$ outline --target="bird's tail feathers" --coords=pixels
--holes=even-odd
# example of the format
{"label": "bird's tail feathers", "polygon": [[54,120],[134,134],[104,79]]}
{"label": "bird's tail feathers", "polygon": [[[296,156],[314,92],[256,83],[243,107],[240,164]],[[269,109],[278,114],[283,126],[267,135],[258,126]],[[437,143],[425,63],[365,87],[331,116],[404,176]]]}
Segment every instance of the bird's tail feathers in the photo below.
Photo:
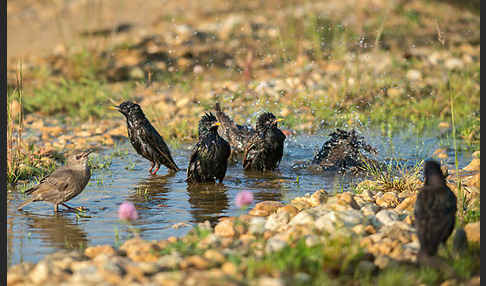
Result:
{"label": "bird's tail feathers", "polygon": [[35,201],[35,199],[33,198],[29,198],[28,200],[24,202],[16,208],[18,209],[16,210],[20,210],[19,211],[27,205]]}

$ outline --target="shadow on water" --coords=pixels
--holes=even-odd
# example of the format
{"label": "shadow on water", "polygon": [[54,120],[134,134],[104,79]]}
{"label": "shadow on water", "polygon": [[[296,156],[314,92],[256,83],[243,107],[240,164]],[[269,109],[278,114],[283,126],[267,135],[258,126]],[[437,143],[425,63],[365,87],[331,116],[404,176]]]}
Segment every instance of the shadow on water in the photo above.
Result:
{"label": "shadow on water", "polygon": [[[332,193],[347,190],[349,185],[361,179],[354,176],[342,176],[335,173],[306,168],[295,168],[296,162],[310,160],[326,139],[326,135],[322,136],[299,135],[290,137],[286,141],[283,159],[277,171],[261,173],[242,170],[241,162],[229,165],[223,184],[188,186],[186,182],[186,172],[182,170],[176,173],[171,173],[163,166],[155,177],[147,172],[150,163],[136,154],[128,141],[119,146],[121,153],[111,150],[101,151],[93,155],[99,158],[110,157],[109,167],[93,170],[90,182],[82,194],[70,201],[70,205],[76,207],[81,205],[89,208],[88,217],[77,218],[75,214],[67,212],[53,214],[52,205],[42,202],[32,203],[20,212],[15,209],[26,197],[18,191],[9,189],[7,204],[7,267],[25,261],[36,262],[46,255],[60,249],[70,249],[93,245],[105,244],[116,245],[132,237],[134,228],[143,239],[152,240],[166,239],[170,236],[181,236],[188,232],[193,225],[207,220],[214,226],[221,217],[239,215],[246,212],[239,209],[235,204],[235,198],[238,192],[245,190],[254,193],[254,202],[248,207],[252,208],[258,202],[269,200],[287,203],[296,197],[322,189]],[[386,162],[389,157],[404,160],[411,165],[430,156],[442,143],[440,138],[415,136],[387,138],[377,135],[367,134],[366,141],[379,149],[379,161]],[[117,210],[124,201],[133,202],[140,217],[130,225],[119,221]],[[192,145],[184,145],[173,151],[174,160],[182,169],[187,166]],[[471,154],[463,151],[459,155],[460,169],[471,160]],[[448,150],[449,158],[448,165],[453,164],[453,151]]]}

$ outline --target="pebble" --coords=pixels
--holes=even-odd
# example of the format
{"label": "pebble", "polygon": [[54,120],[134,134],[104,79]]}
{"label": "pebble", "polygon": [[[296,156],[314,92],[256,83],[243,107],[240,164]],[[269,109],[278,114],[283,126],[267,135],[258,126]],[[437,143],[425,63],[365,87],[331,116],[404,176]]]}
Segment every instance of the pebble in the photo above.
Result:
{"label": "pebble", "polygon": [[289,244],[286,242],[278,238],[275,238],[273,237],[269,239],[266,244],[265,251],[267,253],[269,253],[281,250],[282,249]]}
{"label": "pebble", "polygon": [[215,228],[215,235],[217,235],[223,237],[232,237],[235,235],[235,231],[233,223],[231,220],[227,219],[228,220],[224,220],[218,223]]}
{"label": "pebble", "polygon": [[[261,235],[265,231],[267,222],[267,219],[266,219],[262,217],[255,217],[250,220],[249,228],[249,232],[250,234]],[[269,219],[270,221],[270,217],[274,216],[273,215],[269,217],[268,221]]]}
{"label": "pebble", "polygon": [[480,241],[480,221],[477,221],[479,222],[469,223],[464,227],[468,241],[472,242],[476,242],[479,243]]}
{"label": "pebble", "polygon": [[376,216],[377,220],[384,225],[390,225],[399,220],[399,217],[397,212],[393,210],[389,209],[385,209],[380,211],[376,214]]}

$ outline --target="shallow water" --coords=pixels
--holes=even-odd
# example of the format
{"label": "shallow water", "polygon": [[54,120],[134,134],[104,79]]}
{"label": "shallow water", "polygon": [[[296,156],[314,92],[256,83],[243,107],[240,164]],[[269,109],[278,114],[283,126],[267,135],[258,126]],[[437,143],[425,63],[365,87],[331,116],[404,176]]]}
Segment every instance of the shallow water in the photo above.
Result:
{"label": "shallow water", "polygon": [[[207,185],[189,188],[185,182],[185,170],[170,176],[163,166],[155,177],[147,172],[151,164],[136,153],[127,141],[122,143],[119,148],[125,155],[113,157],[110,168],[94,170],[89,184],[81,194],[68,203],[72,206],[84,206],[89,208],[89,218],[78,218],[74,213],[66,212],[54,214],[52,205],[42,202],[32,203],[21,211],[15,209],[25,198],[23,194],[10,190],[8,194],[7,213],[7,247],[8,267],[24,261],[37,262],[45,255],[61,249],[77,249],[92,245],[103,244],[118,245],[132,236],[133,229],[137,230],[145,240],[158,240],[185,234],[194,224],[208,220],[214,223],[221,217],[241,214],[245,212],[235,207],[234,198],[240,190],[249,190],[253,192],[255,200],[253,204],[266,200],[273,200],[287,202],[296,197],[323,188],[328,191],[337,191],[346,190],[350,183],[358,182],[361,178],[291,168],[294,162],[302,160],[310,160],[328,137],[324,136],[299,136],[287,138],[283,160],[278,171],[262,174],[243,171],[240,164],[229,166],[223,185]],[[430,157],[435,149],[445,143],[443,139],[414,137],[409,134],[388,139],[369,131],[364,134],[366,141],[379,150],[378,159],[399,158],[411,166],[418,161]],[[117,213],[118,206],[125,200],[134,202],[140,218],[130,227],[118,220]],[[186,168],[191,146],[185,145],[171,152],[179,168]],[[471,159],[471,152],[460,152],[458,157],[460,167],[464,167]],[[90,156],[101,156],[110,155],[111,149]],[[448,164],[453,165],[454,151],[450,150]]]}

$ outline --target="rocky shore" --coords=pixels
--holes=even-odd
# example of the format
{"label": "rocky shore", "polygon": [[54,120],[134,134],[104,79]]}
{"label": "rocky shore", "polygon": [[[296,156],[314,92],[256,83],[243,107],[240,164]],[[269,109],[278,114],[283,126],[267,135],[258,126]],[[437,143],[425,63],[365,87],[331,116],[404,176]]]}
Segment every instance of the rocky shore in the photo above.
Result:
{"label": "rocky shore", "polygon": [[[246,214],[235,217],[224,218],[213,227],[207,221],[196,226],[185,237],[173,237],[159,241],[146,241],[136,236],[124,242],[119,248],[108,245],[89,246],[82,251],[61,251],[48,255],[36,264],[27,262],[13,266],[8,271],[8,285],[43,285],[47,283],[61,285],[248,285],[310,285],[323,278],[315,273],[325,273],[327,281],[340,281],[347,285],[361,285],[359,275],[375,277],[387,269],[395,267],[419,267],[414,264],[419,246],[414,226],[413,210],[417,192],[422,183],[418,180],[415,190],[398,192],[392,189],[384,191],[378,181],[367,180],[359,184],[355,190],[333,194],[321,189],[294,199],[287,205],[274,201],[262,201]],[[467,205],[478,204],[480,180],[480,158],[474,158],[470,164],[458,173],[448,169],[450,186],[458,195],[457,182],[460,178]],[[477,259],[479,264],[480,221],[464,225],[470,252],[477,248]],[[471,273],[471,277],[440,276],[441,285],[480,285],[479,268],[477,273]],[[312,270],[313,259],[322,269]],[[457,253],[453,253],[453,259],[457,259]],[[449,242],[455,238],[453,233]]]}

